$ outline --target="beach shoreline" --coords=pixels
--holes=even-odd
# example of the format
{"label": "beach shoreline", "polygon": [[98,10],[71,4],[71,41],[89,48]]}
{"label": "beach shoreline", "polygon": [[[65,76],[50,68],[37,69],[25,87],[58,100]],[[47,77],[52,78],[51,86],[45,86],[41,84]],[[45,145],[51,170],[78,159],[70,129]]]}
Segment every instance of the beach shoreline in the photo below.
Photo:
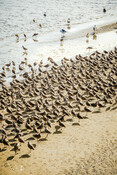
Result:
{"label": "beach shoreline", "polygon": [[[57,65],[54,61],[50,59],[53,63],[52,70],[48,73],[41,70],[40,75],[35,74],[34,67],[32,67],[32,74],[30,78],[25,78],[25,81],[20,82],[14,81],[12,88],[13,88],[14,95],[11,99],[12,94],[8,87],[5,86],[3,81],[3,92],[0,92],[3,99],[1,109],[1,114],[4,114],[5,119],[11,119],[12,113],[17,116],[23,116],[25,123],[28,117],[33,114],[34,110],[38,114],[42,121],[46,125],[46,115],[41,114],[41,112],[45,111],[50,114],[52,113],[53,121],[51,129],[51,134],[48,135],[47,140],[36,141],[28,131],[25,136],[24,134],[25,143],[21,144],[20,151],[15,155],[12,144],[6,151],[3,151],[3,145],[1,142],[0,157],[0,175],[26,175],[30,174],[39,175],[92,175],[90,174],[99,175],[117,175],[117,161],[116,157],[117,151],[116,143],[117,141],[116,137],[117,129],[116,125],[117,121],[117,101],[116,96],[117,92],[116,81],[117,59],[116,46],[113,50],[100,52],[96,51],[88,56],[83,57],[78,53],[75,59],[67,60],[63,59],[62,65]],[[98,29],[96,33],[108,32],[114,29],[117,24],[114,23]],[[62,122],[66,127],[60,127],[60,132],[56,133],[55,128],[57,121],[62,115],[65,115],[65,123],[63,119]],[[26,142],[31,137],[31,142],[35,144],[36,146],[35,150],[31,150],[31,154]],[[80,112],[84,119],[80,119],[75,116]],[[40,131],[42,138],[46,138],[46,134]],[[37,95],[33,89],[35,88],[38,87]],[[7,103],[9,108],[13,112],[8,112]],[[98,104],[98,107],[89,106]],[[39,96],[39,107],[37,104],[38,98]],[[33,103],[37,105],[36,111]],[[91,94],[87,97],[88,91]],[[88,108],[86,112],[84,106]],[[10,133],[9,129],[5,132]],[[14,142],[10,137],[11,141],[10,143]],[[28,102],[32,99],[32,103]],[[1,121],[0,126],[3,126]],[[62,84],[60,83],[59,79],[61,80]],[[66,108],[64,111],[62,107]],[[54,110],[57,112],[53,114]],[[13,107],[17,104],[16,108]],[[31,83],[32,87],[29,87]],[[76,94],[79,96],[76,98]],[[22,97],[24,100],[22,103]],[[67,103],[65,100],[67,97]],[[29,107],[32,104],[32,108]],[[89,108],[92,111],[88,111]],[[32,81],[34,78],[35,82]],[[14,102],[19,102],[20,104]],[[25,125],[23,125],[24,130]],[[15,113],[19,112],[19,114]]]}

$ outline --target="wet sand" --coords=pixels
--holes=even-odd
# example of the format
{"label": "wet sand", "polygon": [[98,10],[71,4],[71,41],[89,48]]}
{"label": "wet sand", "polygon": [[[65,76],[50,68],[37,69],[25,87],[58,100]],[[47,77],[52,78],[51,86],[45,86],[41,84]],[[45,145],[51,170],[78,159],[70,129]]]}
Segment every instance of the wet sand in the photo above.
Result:
{"label": "wet sand", "polygon": [[[0,175],[15,175],[13,174],[22,175],[26,175],[30,174],[39,175],[92,175],[90,174],[98,175],[102,174],[103,175],[117,175],[117,140],[116,136],[117,130],[117,104],[114,104],[114,107],[108,108],[109,104],[106,105],[106,106],[98,110],[93,110],[89,113],[85,111],[82,111],[82,115],[87,117],[87,119],[80,120],[71,114],[70,120],[66,120],[64,123],[66,127],[60,129],[61,132],[56,133],[54,123],[51,129],[51,134],[47,138],[47,140],[41,139],[39,141],[31,140],[31,143],[34,143],[36,146],[35,150],[30,151],[27,145],[27,141],[21,145],[20,150],[16,156],[13,150],[12,152],[12,148],[10,145],[6,151],[2,151],[3,145],[1,142],[0,159]],[[115,95],[112,100],[112,105],[116,97]],[[27,140],[27,135],[23,137]],[[103,27],[103,32],[105,30]],[[106,31],[108,31],[107,27]]]}
{"label": "wet sand", "polygon": [[117,22],[115,23],[109,24],[98,28],[97,31],[97,33],[101,33],[108,32],[113,30],[117,31]]}
{"label": "wet sand", "polygon": [[30,174],[41,175],[59,175],[63,174],[68,175],[88,175],[92,174],[99,175],[97,174],[108,175],[116,175],[117,173],[117,141],[116,135],[117,131],[117,115],[115,110],[111,112],[104,112],[97,114],[90,114],[89,119],[81,121],[79,126],[73,126],[68,122],[66,122],[66,128],[62,130],[62,134],[54,134],[49,136],[48,141],[44,142],[38,142],[36,149],[29,154],[29,150],[27,148],[23,143],[21,150],[22,151],[11,160],[6,160],[15,154],[11,153],[1,153],[0,168],[0,175],[12,175],[16,174],[21,175],[21,174],[26,175]]}

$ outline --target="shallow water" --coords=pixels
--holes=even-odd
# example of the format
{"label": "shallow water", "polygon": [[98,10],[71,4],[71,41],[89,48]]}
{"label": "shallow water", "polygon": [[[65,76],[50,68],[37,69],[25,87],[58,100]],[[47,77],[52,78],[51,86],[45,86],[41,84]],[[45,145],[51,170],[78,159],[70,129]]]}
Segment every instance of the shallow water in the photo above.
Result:
{"label": "shallow water", "polygon": [[[79,54],[80,50],[76,51],[77,47],[73,44],[77,44],[77,39],[79,44],[81,36],[85,36],[88,28],[92,32],[92,28],[95,24],[99,26],[116,20],[117,15],[116,11],[117,11],[117,0],[105,0],[101,1],[93,0],[78,0],[80,1],[72,0],[71,2],[68,0],[65,1],[61,0],[47,0],[49,1],[43,0],[27,0],[25,3],[23,0],[17,1],[19,0],[0,0],[0,66],[0,70],[3,65],[12,61],[12,60],[19,64],[26,56],[30,64],[35,61],[39,62],[42,58],[46,62],[48,57],[51,56],[58,62],[65,56],[69,57]],[[59,29],[64,28],[67,32],[63,43],[60,42],[61,34]],[[22,46],[28,47],[27,56],[22,47]],[[70,28],[68,30],[67,19],[70,18]],[[103,6],[108,10],[104,15],[103,11]],[[31,36],[35,33],[38,33],[38,35],[34,37]],[[14,35],[19,34],[19,39]],[[43,15],[46,11],[46,17]],[[35,22],[32,22],[34,18]],[[26,40],[24,34],[26,34]],[[41,23],[42,27],[39,26]]]}

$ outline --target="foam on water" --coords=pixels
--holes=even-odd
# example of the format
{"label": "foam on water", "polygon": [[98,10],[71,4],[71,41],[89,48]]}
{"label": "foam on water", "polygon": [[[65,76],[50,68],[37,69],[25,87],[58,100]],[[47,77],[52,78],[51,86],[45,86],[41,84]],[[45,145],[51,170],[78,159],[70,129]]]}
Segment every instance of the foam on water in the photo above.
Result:
{"label": "foam on water", "polygon": [[[98,27],[109,24],[109,23],[116,22],[117,16],[117,1],[115,0],[111,1],[105,0],[102,2],[95,0],[81,0],[77,1],[75,0],[71,1],[67,0],[66,1],[60,0],[47,0],[49,1],[41,0],[28,0],[25,4],[23,0],[0,0],[0,66],[0,70],[3,65],[12,61],[14,61],[18,64],[26,57],[28,58],[28,62],[32,63],[35,61],[39,62],[42,58],[44,62],[47,62],[47,59],[50,55],[54,59],[59,63],[62,58],[65,57],[71,58],[77,54],[87,52],[85,53],[89,53],[86,47],[93,46],[94,48],[105,49],[110,47],[110,42],[111,40],[111,45],[116,46],[116,33],[111,33],[107,42],[106,34],[102,34],[98,35],[97,40],[93,40],[91,35],[89,38],[89,43],[86,43],[86,39],[85,36],[87,32],[91,33],[94,25]],[[65,35],[63,43],[60,42],[61,36],[60,29],[64,28],[67,31]],[[27,55],[25,55],[24,51],[21,46],[24,46],[28,48]],[[17,42],[15,35],[17,32],[19,35],[19,42]],[[70,29],[66,28],[68,28],[67,19],[70,18]],[[103,7],[106,7],[107,11],[104,15],[103,11]],[[23,34],[25,33],[27,35],[27,39],[25,42]],[[32,38],[33,33],[38,33],[38,36]],[[45,18],[43,15],[45,11],[47,15]],[[38,40],[35,43],[33,39]],[[34,18],[36,22],[32,22]],[[38,26],[42,23],[42,27]],[[105,44],[101,44],[105,41]],[[102,38],[99,36],[103,36]],[[63,44],[63,46],[60,45]]]}

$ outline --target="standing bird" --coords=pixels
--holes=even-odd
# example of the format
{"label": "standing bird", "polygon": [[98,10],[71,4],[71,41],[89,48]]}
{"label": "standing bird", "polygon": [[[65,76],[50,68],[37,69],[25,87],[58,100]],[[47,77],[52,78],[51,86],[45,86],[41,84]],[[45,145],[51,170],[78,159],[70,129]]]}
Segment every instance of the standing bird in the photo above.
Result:
{"label": "standing bird", "polygon": [[24,141],[20,136],[19,134],[18,136],[18,140],[20,143],[24,143]]}
{"label": "standing bird", "polygon": [[42,24],[39,24],[40,27],[42,27]]}
{"label": "standing bird", "polygon": [[24,34],[24,41],[26,41],[27,37],[25,33]]}
{"label": "standing bird", "polygon": [[3,114],[0,114],[0,121],[3,121],[4,119],[4,118]]}
{"label": "standing bird", "polygon": [[89,33],[88,34],[87,32],[86,37],[89,38]]}
{"label": "standing bird", "polygon": [[106,9],[104,7],[103,9],[103,13],[106,13]]}
{"label": "standing bird", "polygon": [[47,133],[46,138],[45,136],[45,140],[48,136],[48,134],[52,134],[51,133],[45,126],[45,133]]}
{"label": "standing bird", "polygon": [[14,35],[18,38],[16,39],[19,39],[19,35],[17,34]]}
{"label": "standing bird", "polygon": [[30,150],[31,152],[31,148],[33,151],[35,149],[33,145],[29,142],[28,143],[28,147]]}
{"label": "standing bird", "polygon": [[65,127],[65,126],[59,119],[59,126],[61,127]]}
{"label": "standing bird", "polygon": [[25,39],[27,37],[25,33],[24,34]]}
{"label": "standing bird", "polygon": [[17,154],[17,152],[19,149],[19,144],[17,143],[15,143],[14,148],[15,154]]}
{"label": "standing bird", "polygon": [[70,18],[68,18],[67,23],[70,23]]}
{"label": "standing bird", "polygon": [[36,21],[34,17],[33,22],[37,22]]}
{"label": "standing bird", "polygon": [[23,46],[21,47],[25,50],[27,50],[27,48]]}
{"label": "standing bird", "polygon": [[46,16],[46,11],[44,14],[45,18]]}
{"label": "standing bird", "polygon": [[93,29],[94,33],[93,33],[94,35],[97,29],[96,25],[94,25]]}
{"label": "standing bird", "polygon": [[4,148],[6,146],[9,146],[9,142],[6,135],[2,135],[2,143],[4,144]]}
{"label": "standing bird", "polygon": [[35,137],[37,140],[41,138],[41,134],[39,133],[35,134],[32,136]]}

